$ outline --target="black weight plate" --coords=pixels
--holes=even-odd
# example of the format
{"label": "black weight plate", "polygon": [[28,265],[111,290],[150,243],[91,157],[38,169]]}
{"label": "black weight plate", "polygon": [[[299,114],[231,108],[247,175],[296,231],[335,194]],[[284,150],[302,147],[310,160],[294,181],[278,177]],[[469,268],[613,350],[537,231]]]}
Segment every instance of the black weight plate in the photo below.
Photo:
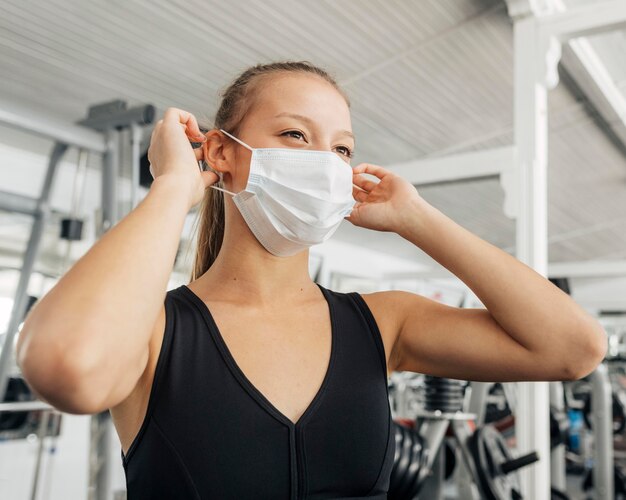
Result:
{"label": "black weight plate", "polygon": [[393,423],[395,434],[395,444],[394,465],[391,472],[390,481],[390,485],[388,493],[390,499],[396,498],[395,493],[399,486],[400,477],[406,472],[399,469],[400,457],[404,448],[403,444],[405,437],[404,426],[394,421]]}
{"label": "black weight plate", "polygon": [[508,500],[514,497],[519,498],[519,480],[514,472],[507,475],[503,474],[500,468],[502,464],[513,458],[502,435],[491,425],[487,425],[481,428],[477,428],[473,435],[468,440],[468,446],[472,455],[479,480],[479,485],[483,493],[484,498],[488,500]]}
{"label": "black weight plate", "polygon": [[423,447],[422,438],[413,430],[409,429],[406,438],[411,443],[410,447],[407,471],[403,481],[401,487],[398,491],[398,498],[411,499],[417,494],[417,485],[420,474],[421,462]]}

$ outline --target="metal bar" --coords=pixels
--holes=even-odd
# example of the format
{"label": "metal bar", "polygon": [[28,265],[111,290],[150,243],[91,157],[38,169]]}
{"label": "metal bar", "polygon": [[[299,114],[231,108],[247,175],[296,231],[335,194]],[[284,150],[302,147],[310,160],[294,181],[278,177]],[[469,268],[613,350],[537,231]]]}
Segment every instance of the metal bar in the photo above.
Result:
{"label": "metal bar", "polygon": [[143,133],[142,129],[138,124],[133,122],[131,125],[131,170],[131,211],[136,207],[139,201],[139,197],[138,193],[140,181],[140,145]]}
{"label": "metal bar", "polygon": [[493,384],[492,383],[472,381],[470,384],[471,392],[467,411],[476,415],[476,425],[481,427],[484,423],[486,410],[486,401],[489,390]]}
{"label": "metal bar", "polygon": [[124,128],[133,123],[143,125],[152,124],[156,113],[156,108],[152,105],[142,105],[126,110],[121,110],[117,112],[99,114],[82,120],[78,123],[87,127],[104,132],[114,128]]}
{"label": "metal bar", "polygon": [[592,261],[572,262],[554,263],[549,265],[549,277],[555,277],[580,278],[593,278],[626,276],[626,260],[617,260],[615,261]]}
{"label": "metal bar", "polygon": [[465,153],[443,157],[409,161],[391,165],[386,168],[406,179],[414,185],[438,184],[497,177],[505,170],[515,169],[515,148],[511,146]]}
{"label": "metal bar", "polygon": [[[570,278],[611,278],[615,277],[626,276],[626,260],[617,260],[613,261],[595,261],[557,262],[548,264],[548,277],[557,278],[565,277]],[[441,267],[434,267],[420,271],[385,273],[382,277],[383,280],[415,279],[455,279],[455,275],[445,268]]]}
{"label": "metal bar", "polygon": [[438,449],[433,451],[435,452],[435,457],[433,461],[430,474],[424,481],[423,485],[420,490],[419,497],[431,500],[444,500],[444,490],[445,454],[444,442],[442,441]]}
{"label": "metal bar", "polygon": [[61,412],[55,408],[47,403],[38,400],[36,401],[10,402],[4,402],[0,403],[0,413],[5,412],[18,412],[25,411],[48,410],[57,412]]}
{"label": "metal bar", "polygon": [[[514,142],[517,147],[519,199],[518,215],[516,221],[516,257],[545,277],[547,270],[547,85],[539,70],[542,65],[538,64],[537,57],[543,55],[538,47],[539,41],[536,18],[528,17],[514,21],[514,83]],[[518,404],[516,410],[516,435],[518,451],[521,455],[535,451],[541,459],[534,464],[520,470],[522,496],[536,500],[550,500],[550,465],[549,398],[547,382],[525,382],[519,384]]]}
{"label": "metal bar", "polygon": [[104,153],[106,148],[104,137],[102,134],[82,126],[66,123],[48,116],[35,114],[32,110],[22,109],[23,110],[16,109],[14,105],[2,101],[0,104],[0,123],[38,135],[43,136],[68,145],[88,149],[95,152]]}
{"label": "metal bar", "polygon": [[[108,500],[110,496],[110,455],[111,441],[110,436],[111,430],[110,413],[106,410],[92,416],[90,423],[90,460],[88,486],[88,500]],[[101,223],[97,229],[97,239],[118,222],[117,205],[117,192],[116,185],[119,174],[120,157],[121,153],[119,132],[113,128],[106,132],[107,151],[103,158],[102,181],[102,218]]]}
{"label": "metal bar", "polygon": [[563,46],[561,64],[565,70],[561,76],[561,80],[567,85],[577,99],[583,101],[590,114],[594,116],[597,124],[622,153],[626,155],[626,98],[589,42],[584,38],[571,40]]}
{"label": "metal bar", "polygon": [[100,413],[93,415],[90,422],[90,459],[88,489],[87,500],[109,500],[110,496],[110,459],[111,431],[110,414],[108,410]]}
{"label": "metal bar", "polygon": [[58,164],[68,148],[67,144],[55,143],[50,158],[40,197],[37,202],[36,214],[34,218],[31,233],[25,254],[18,284],[15,294],[11,315],[0,356],[0,402],[4,400],[8,384],[9,372],[13,355],[13,341],[19,325],[23,319],[27,304],[26,296],[28,286],[43,235],[46,220],[50,210],[49,203],[51,188],[56,175]]}
{"label": "metal bar", "polygon": [[78,153],[78,157],[75,176],[74,177],[74,184],[72,192],[72,199],[70,209],[70,216],[73,218],[78,218],[81,214],[81,204],[84,191],[84,186],[86,181],[88,164],[89,152],[81,148]]}
{"label": "metal bar", "polygon": [[430,452],[427,456],[422,465],[427,471],[431,470],[434,463],[437,458],[435,452],[442,448],[446,432],[450,424],[450,421],[443,419],[419,418],[416,423],[416,430],[423,440],[425,450],[430,450]]}
{"label": "metal bar", "polygon": [[515,383],[506,382],[501,384],[509,408],[513,414],[515,414],[518,402],[519,397],[517,384]]}
{"label": "metal bar", "polygon": [[120,151],[118,138],[119,132],[113,129],[106,132],[107,151],[103,157],[102,183],[101,185],[102,193],[101,197],[102,203],[102,211],[101,226],[97,231],[99,236],[116,224],[117,220],[117,196],[116,183],[119,173],[119,157]]}
{"label": "metal bar", "polygon": [[37,435],[38,439],[38,449],[37,456],[33,478],[31,493],[31,500],[37,500],[37,495],[40,477],[41,464],[44,447],[44,439],[46,435],[50,413],[48,412],[43,412],[41,416],[41,420],[39,424]]}
{"label": "metal bar", "polygon": [[462,459],[456,464],[459,469],[457,474],[458,498],[470,500],[479,500],[482,498],[478,489],[479,478],[470,452],[467,443],[474,431],[474,427],[470,425],[469,421],[463,421],[459,420],[451,422],[454,432],[454,436],[457,441]]}
{"label": "metal bar", "polygon": [[592,3],[557,13],[543,16],[536,19],[543,37],[555,36],[562,41],[589,35],[626,28],[626,2],[622,0],[610,0],[602,2]]}
{"label": "metal bar", "polygon": [[[565,444],[561,444],[551,450],[551,485],[556,488],[562,491],[566,491],[566,471],[565,448]],[[563,386],[562,382],[549,382],[550,404],[552,408],[557,411],[565,411],[564,402]]]}
{"label": "metal bar", "polygon": [[594,438],[594,456],[593,479],[595,493],[594,500],[612,500],[614,496],[613,432],[612,411],[612,389],[606,365],[600,364],[593,373],[589,376],[592,387],[591,398],[593,432]]}
{"label": "metal bar", "polygon": [[0,210],[27,215],[33,216],[36,214],[37,202],[37,198],[6,191],[0,191]]}

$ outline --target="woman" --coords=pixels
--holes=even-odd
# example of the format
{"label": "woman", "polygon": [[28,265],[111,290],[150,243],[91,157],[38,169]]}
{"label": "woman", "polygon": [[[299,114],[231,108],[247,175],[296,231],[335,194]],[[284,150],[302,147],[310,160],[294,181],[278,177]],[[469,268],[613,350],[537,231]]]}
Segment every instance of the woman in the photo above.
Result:
{"label": "woman", "polygon": [[[603,329],[564,293],[519,261],[460,227],[422,199],[412,185],[382,167],[364,163],[349,168],[354,147],[348,99],[328,73],[303,61],[253,66],[242,74],[225,92],[212,129],[203,135],[193,114],[170,107],[154,129],[149,154],[154,182],[147,197],[93,246],[30,312],[19,339],[19,362],[30,385],[51,404],[71,413],[95,413],[109,408],[121,441],[129,498],[386,498],[395,447],[387,394],[387,376],[396,369],[478,381],[571,380],[587,375],[604,357],[606,345]],[[308,246],[329,237],[344,216],[354,225],[377,231],[392,231],[416,245],[467,283],[487,309],[455,309],[407,292],[387,291],[362,295],[335,293],[313,283],[308,272]],[[192,282],[165,293],[186,213],[202,199],[202,224]],[[212,170],[200,172],[197,161],[204,161]],[[377,182],[365,179],[364,173],[375,175]],[[189,141],[203,144],[193,151]]]}

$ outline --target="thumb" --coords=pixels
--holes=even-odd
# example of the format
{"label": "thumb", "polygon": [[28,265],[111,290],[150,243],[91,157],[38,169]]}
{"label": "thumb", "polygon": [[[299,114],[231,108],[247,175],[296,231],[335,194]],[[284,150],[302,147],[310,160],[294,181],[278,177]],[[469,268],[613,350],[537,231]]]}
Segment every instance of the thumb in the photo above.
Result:
{"label": "thumb", "polygon": [[215,173],[211,171],[203,171],[205,172],[200,172],[202,179],[206,188],[214,184],[219,181],[219,176]]}

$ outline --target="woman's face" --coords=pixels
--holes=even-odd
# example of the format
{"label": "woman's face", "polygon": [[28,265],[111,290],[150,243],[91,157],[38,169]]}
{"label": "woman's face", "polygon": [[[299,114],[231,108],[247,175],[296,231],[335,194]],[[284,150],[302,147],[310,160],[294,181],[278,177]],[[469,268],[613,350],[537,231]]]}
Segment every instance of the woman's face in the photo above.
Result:
{"label": "woman's face", "polygon": [[[330,84],[321,78],[314,75],[300,74],[293,73],[274,76],[262,83],[261,89],[254,99],[239,128],[238,138],[253,148],[269,148],[273,147],[333,151],[349,165],[354,145],[349,108],[343,96]],[[225,156],[234,160],[228,162],[229,175],[224,180],[230,184],[230,190],[237,192],[244,190],[248,179],[251,151],[225,136],[224,140]]]}

